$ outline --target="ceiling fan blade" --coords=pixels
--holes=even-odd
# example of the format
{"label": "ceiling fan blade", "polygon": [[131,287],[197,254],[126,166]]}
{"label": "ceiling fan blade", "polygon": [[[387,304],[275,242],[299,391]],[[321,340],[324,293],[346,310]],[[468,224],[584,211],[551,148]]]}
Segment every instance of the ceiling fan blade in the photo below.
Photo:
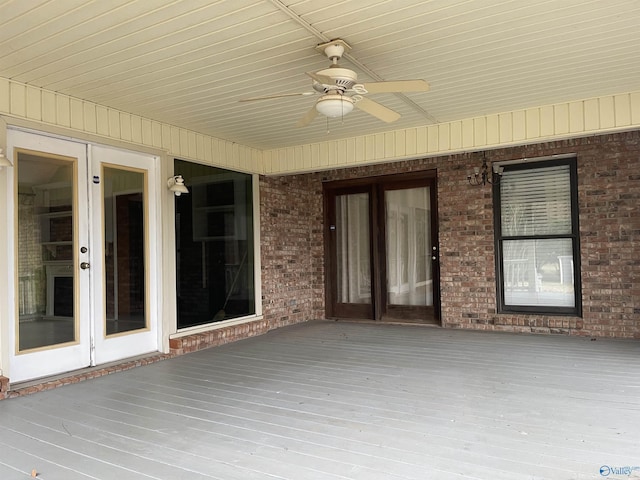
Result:
{"label": "ceiling fan blade", "polygon": [[238,100],[240,102],[247,102],[260,100],[280,98],[286,97],[297,96],[306,96],[315,95],[317,92],[299,92],[297,93],[292,93],[278,94],[256,97],[246,98]]}
{"label": "ceiling fan blade", "polygon": [[323,75],[318,75],[317,73],[313,72],[305,72],[306,74],[307,75],[317,82],[323,84],[331,85],[335,84],[335,80],[330,77]]}
{"label": "ceiling fan blade", "polygon": [[361,110],[379,119],[388,123],[395,121],[399,119],[401,115],[398,113],[374,101],[364,97],[359,100],[360,101],[355,102],[355,106]]}
{"label": "ceiling fan blade", "polygon": [[429,90],[429,84],[424,80],[416,79],[418,80],[410,80],[388,81],[364,83],[364,88],[370,93],[392,93],[415,92],[425,92]]}
{"label": "ceiling fan blade", "polygon": [[309,109],[305,115],[300,119],[296,125],[298,127],[302,127],[306,126],[312,122],[314,118],[318,115],[318,113],[314,104],[311,109]]}

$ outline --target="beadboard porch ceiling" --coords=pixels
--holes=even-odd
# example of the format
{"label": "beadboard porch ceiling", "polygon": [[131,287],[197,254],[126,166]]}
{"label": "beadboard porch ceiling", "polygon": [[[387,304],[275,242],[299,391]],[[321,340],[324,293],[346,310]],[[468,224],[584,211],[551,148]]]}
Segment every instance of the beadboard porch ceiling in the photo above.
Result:
{"label": "beadboard porch ceiling", "polygon": [[[0,76],[252,147],[266,149],[344,138],[568,101],[640,90],[640,3],[636,0],[347,0],[187,0],[5,0],[0,3]],[[311,90],[311,80],[303,72],[325,69],[330,62],[313,47],[334,38],[342,38],[353,48],[340,64],[357,72],[359,81],[426,79],[432,88],[428,93],[378,94],[369,97],[402,114],[401,120],[388,124],[356,109],[343,122],[318,116],[308,127],[296,128],[296,123],[313,104],[316,97],[298,96],[240,104],[241,98]]]}

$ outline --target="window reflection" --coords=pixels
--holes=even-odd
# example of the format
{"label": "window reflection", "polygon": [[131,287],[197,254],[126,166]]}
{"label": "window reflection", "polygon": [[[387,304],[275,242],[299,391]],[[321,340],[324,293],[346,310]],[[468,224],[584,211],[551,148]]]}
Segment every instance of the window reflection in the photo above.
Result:
{"label": "window reflection", "polygon": [[75,323],[74,318],[75,296],[73,257],[74,225],[73,215],[74,195],[73,180],[75,167],[73,161],[50,158],[20,151],[17,164],[18,180],[17,202],[18,206],[18,267],[19,273],[18,294],[19,314],[18,345],[20,351],[67,343],[75,340]]}
{"label": "window reflection", "polygon": [[253,228],[252,179],[249,175],[212,167],[176,160],[174,164],[174,171],[182,175],[190,193],[176,198],[176,252],[178,319],[178,329],[255,314]]}
{"label": "window reflection", "polygon": [[145,273],[145,184],[146,180],[143,172],[107,167],[103,169],[103,208],[105,219],[104,231],[106,314],[106,335],[115,334],[142,329],[147,327],[145,311],[146,304]]}

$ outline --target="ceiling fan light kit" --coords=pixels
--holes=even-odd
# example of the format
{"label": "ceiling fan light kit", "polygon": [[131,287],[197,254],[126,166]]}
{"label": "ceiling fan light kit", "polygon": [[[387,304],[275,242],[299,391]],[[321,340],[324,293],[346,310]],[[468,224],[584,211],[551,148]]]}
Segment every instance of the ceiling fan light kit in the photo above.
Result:
{"label": "ceiling fan light kit", "polygon": [[357,73],[350,69],[339,66],[338,62],[344,54],[349,52],[351,48],[344,40],[336,39],[316,46],[316,50],[326,56],[331,62],[330,67],[314,72],[305,72],[312,80],[313,92],[291,93],[285,93],[244,99],[240,101],[250,101],[302,95],[321,94],[314,105],[298,122],[297,126],[305,126],[312,122],[318,113],[330,118],[343,117],[351,112],[355,107],[385,122],[392,122],[400,118],[400,114],[364,96],[370,93],[388,93],[425,92],[429,90],[429,86],[426,81],[419,79],[357,83]]}
{"label": "ceiling fan light kit", "polygon": [[343,95],[335,94],[330,95],[324,95],[317,101],[315,107],[318,112],[323,115],[330,118],[343,117],[352,111],[354,107],[354,100],[351,98]]}

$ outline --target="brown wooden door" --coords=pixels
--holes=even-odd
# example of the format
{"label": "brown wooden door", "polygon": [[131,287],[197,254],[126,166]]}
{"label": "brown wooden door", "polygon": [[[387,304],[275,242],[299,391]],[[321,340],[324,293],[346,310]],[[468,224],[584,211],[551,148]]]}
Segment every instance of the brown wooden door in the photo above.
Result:
{"label": "brown wooden door", "polygon": [[435,172],[420,173],[326,183],[325,195],[327,262],[327,315],[331,318],[353,318],[413,322],[436,323],[439,318],[439,283],[438,270]]}
{"label": "brown wooden door", "polygon": [[331,312],[330,316],[335,317],[358,318],[370,319],[374,317],[372,264],[373,238],[371,234],[372,226],[372,192],[369,186],[329,190],[327,197],[328,230],[329,270],[333,272],[330,284]]}

